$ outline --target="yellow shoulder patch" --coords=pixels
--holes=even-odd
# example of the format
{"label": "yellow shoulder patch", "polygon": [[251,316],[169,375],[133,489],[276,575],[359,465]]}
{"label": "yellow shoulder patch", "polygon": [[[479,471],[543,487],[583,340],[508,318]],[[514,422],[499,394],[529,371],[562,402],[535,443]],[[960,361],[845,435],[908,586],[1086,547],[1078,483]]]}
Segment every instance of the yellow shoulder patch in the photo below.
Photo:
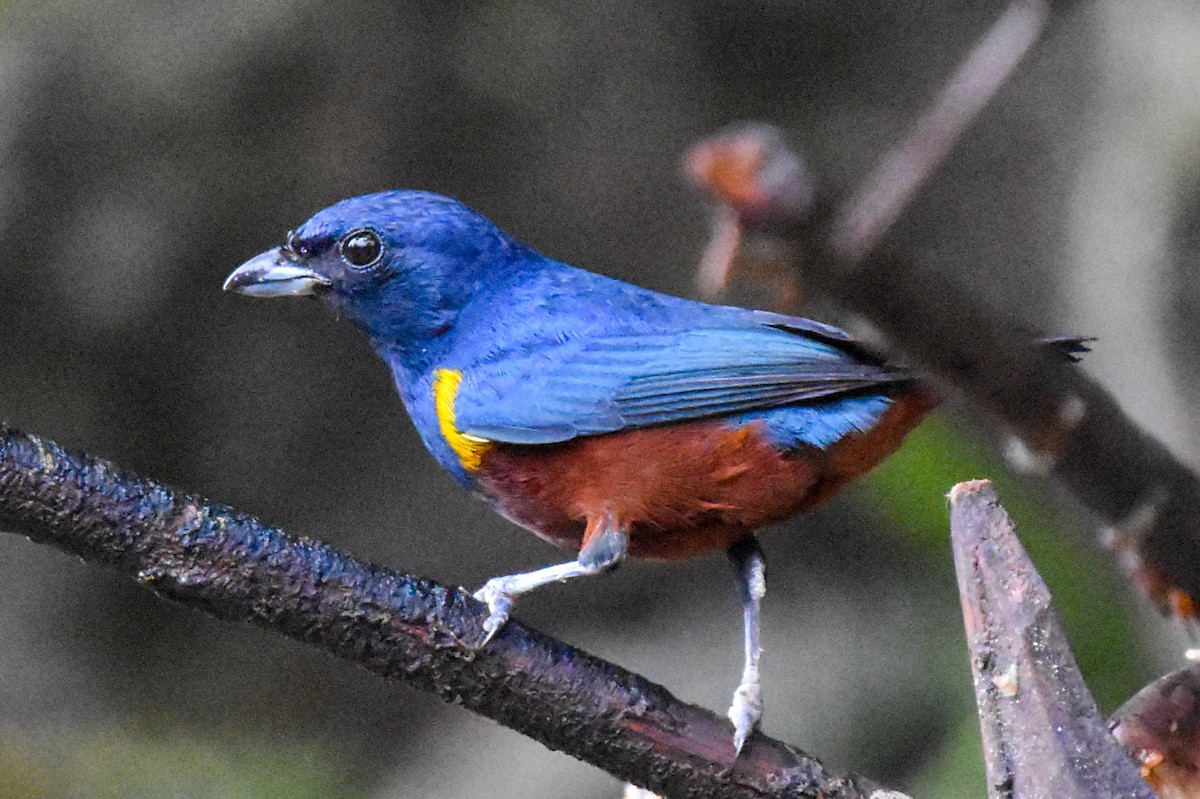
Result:
{"label": "yellow shoulder patch", "polygon": [[481,466],[483,456],[492,448],[492,441],[462,433],[456,426],[455,403],[462,379],[462,371],[450,369],[441,369],[436,372],[433,387],[435,407],[441,433],[458,457],[464,469],[470,472],[478,471]]}

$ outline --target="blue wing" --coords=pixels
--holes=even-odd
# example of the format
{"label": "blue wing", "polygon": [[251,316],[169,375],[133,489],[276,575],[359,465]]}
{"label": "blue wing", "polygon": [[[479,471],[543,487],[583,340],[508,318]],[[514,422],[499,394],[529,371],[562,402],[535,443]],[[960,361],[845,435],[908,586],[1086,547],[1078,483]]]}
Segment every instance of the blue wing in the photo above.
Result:
{"label": "blue wing", "polygon": [[[643,329],[582,335],[560,334],[554,341],[493,352],[474,366],[465,367],[455,407],[457,426],[461,432],[489,440],[521,444],[545,444],[624,429],[721,416],[738,416],[791,406],[830,404],[829,413],[840,415],[838,399],[868,393],[887,394],[887,386],[913,379],[907,371],[864,360],[843,331],[796,318],[704,306],[723,313],[707,313],[702,321],[711,326],[661,332]],[[863,423],[847,417],[846,426],[859,428]],[[875,396],[876,404],[886,406],[886,398]]]}

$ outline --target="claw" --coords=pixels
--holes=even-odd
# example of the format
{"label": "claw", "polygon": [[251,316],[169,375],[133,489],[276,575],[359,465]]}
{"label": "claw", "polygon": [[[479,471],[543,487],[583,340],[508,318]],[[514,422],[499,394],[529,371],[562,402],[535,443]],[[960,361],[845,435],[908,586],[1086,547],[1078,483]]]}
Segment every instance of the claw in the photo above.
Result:
{"label": "claw", "polygon": [[472,595],[475,599],[487,605],[490,614],[483,625],[484,636],[477,647],[481,648],[486,645],[504,625],[507,621],[512,608],[514,596],[506,590],[501,577],[490,580]]}
{"label": "claw", "polygon": [[760,722],[763,712],[761,683],[756,679],[742,681],[734,693],[728,716],[735,728],[734,739],[735,752],[739,754],[751,734]]}
{"label": "claw", "polygon": [[598,522],[594,539],[582,549],[577,559],[531,571],[493,578],[474,593],[474,598],[488,606],[490,615],[483,625],[484,636],[478,647],[485,646],[506,623],[516,597],[548,584],[600,573],[613,568],[621,562],[626,555],[628,544],[627,531],[607,515]]}

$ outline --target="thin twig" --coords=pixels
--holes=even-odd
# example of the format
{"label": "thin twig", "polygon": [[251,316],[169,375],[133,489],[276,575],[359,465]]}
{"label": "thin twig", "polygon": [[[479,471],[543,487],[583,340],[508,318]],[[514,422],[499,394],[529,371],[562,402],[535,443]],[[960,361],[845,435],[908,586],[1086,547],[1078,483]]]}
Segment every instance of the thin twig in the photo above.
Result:
{"label": "thin twig", "polygon": [[318,647],[389,679],[429,691],[622,778],[671,797],[744,799],[770,797],[864,799],[890,795],[866,778],[827,771],[819,762],[784,743],[756,735],[735,761],[730,723],[707,710],[680,702],[661,686],[511,621],[487,646],[476,651],[487,609],[462,591],[358,561],[317,541],[291,537],[250,517],[122,471],[105,461],[66,452],[54,443],[0,425],[0,528],[119,569],[164,597],[227,619],[247,620]]}
{"label": "thin twig", "polygon": [[1046,0],[1015,0],[963,61],[929,108],[920,116],[906,139],[889,153],[875,171],[845,204],[831,234],[830,247],[845,261],[858,261],[877,245],[924,183],[935,173],[965,132],[1002,86],[1006,84],[1015,68],[1039,39],[1050,17],[1050,7]]}

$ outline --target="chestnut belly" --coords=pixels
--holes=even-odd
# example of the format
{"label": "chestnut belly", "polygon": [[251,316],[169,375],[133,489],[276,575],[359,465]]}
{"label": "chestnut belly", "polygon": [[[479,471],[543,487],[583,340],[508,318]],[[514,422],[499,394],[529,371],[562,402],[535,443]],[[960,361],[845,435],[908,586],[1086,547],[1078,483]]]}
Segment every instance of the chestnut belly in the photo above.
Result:
{"label": "chestnut belly", "polygon": [[479,475],[481,490],[502,514],[542,537],[567,548],[580,549],[589,522],[608,514],[628,527],[631,556],[664,560],[684,559],[724,549],[760,527],[814,508],[850,481],[886,458],[937,402],[925,389],[913,389],[898,397],[870,430],[845,436],[825,449],[804,445],[784,450],[767,440],[761,421],[737,427],[718,419],[638,429],[578,439],[555,445],[497,445],[485,455]]}

